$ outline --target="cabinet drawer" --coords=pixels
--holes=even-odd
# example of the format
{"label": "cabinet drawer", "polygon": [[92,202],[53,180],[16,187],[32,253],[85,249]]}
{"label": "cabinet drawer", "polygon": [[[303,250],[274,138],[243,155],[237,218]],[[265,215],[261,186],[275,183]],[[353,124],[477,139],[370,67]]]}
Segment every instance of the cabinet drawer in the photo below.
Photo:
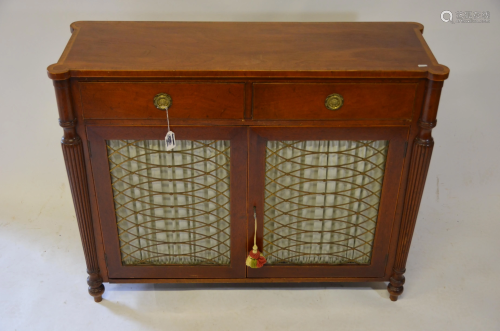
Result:
{"label": "cabinet drawer", "polygon": [[153,99],[158,93],[165,93],[171,96],[172,102],[169,111],[169,118],[218,119],[238,119],[243,118],[244,108],[244,84],[240,83],[116,83],[81,83],[80,88],[83,112],[84,118],[101,119],[166,119],[165,112],[156,108]]}
{"label": "cabinet drawer", "polygon": [[[254,85],[253,118],[258,119],[316,120],[343,119],[411,119],[417,84],[411,83],[385,83],[377,84],[373,83],[363,84],[350,83],[334,84],[271,84],[263,83]],[[334,93],[342,96],[343,104],[338,110],[330,110],[325,105],[326,98]]]}

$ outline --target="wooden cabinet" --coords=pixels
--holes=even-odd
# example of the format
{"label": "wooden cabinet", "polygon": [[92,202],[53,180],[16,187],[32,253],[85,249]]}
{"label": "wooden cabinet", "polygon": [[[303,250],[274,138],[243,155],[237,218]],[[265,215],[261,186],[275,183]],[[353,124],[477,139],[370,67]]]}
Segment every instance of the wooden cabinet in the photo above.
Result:
{"label": "wooden cabinet", "polygon": [[[405,267],[433,145],[432,135],[443,81],[448,77],[449,69],[437,63],[422,36],[423,26],[417,23],[320,23],[78,22],[71,24],[72,36],[59,61],[48,68],[48,75],[54,82],[63,135],[62,146],[87,265],[89,292],[97,302],[102,300],[103,282],[214,282],[305,282],[388,281],[389,296],[394,302],[403,291]],[[262,268],[250,268],[244,263],[255,239],[267,262]],[[176,147],[167,152],[164,139],[169,127],[175,133]],[[158,95],[165,103],[158,105]]]}

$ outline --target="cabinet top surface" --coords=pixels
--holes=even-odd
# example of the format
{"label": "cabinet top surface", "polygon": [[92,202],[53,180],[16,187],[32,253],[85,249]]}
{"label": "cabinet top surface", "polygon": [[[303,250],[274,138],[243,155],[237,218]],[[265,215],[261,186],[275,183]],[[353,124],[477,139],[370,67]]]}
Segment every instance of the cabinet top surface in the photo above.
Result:
{"label": "cabinet top surface", "polygon": [[81,21],[71,24],[72,36],[58,62],[48,67],[48,76],[53,79],[66,79],[70,77],[307,77],[342,78],[428,78],[434,80],[445,80],[450,70],[437,62],[422,36],[423,25],[411,22],[295,23],[276,22],[272,23],[227,22],[127,22]]}

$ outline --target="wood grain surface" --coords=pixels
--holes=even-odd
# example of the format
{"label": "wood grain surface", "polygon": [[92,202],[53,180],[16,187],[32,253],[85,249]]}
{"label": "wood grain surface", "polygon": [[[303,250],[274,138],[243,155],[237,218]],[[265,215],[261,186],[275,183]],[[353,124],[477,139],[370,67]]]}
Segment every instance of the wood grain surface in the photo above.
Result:
{"label": "wood grain surface", "polygon": [[343,23],[229,22],[102,22],[82,21],[71,24],[73,35],[59,61],[47,69],[51,79],[66,79],[70,77],[177,76],[245,76],[268,77],[272,76],[305,77],[397,77],[430,78],[436,80],[446,79],[449,69],[438,64],[422,36],[423,27],[420,23],[404,22]]}

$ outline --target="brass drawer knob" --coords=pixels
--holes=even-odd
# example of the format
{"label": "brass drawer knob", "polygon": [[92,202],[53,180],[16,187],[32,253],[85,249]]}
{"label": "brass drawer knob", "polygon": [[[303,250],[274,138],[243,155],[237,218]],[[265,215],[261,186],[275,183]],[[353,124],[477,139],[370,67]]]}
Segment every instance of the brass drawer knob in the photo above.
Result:
{"label": "brass drawer knob", "polygon": [[343,105],[344,101],[342,96],[339,94],[333,93],[335,94],[330,94],[330,95],[326,97],[325,104],[326,108],[330,110],[336,110],[340,109]]}
{"label": "brass drawer knob", "polygon": [[154,104],[156,107],[157,108],[161,110],[167,110],[172,104],[172,100],[171,96],[165,93],[158,93],[154,98]]}

